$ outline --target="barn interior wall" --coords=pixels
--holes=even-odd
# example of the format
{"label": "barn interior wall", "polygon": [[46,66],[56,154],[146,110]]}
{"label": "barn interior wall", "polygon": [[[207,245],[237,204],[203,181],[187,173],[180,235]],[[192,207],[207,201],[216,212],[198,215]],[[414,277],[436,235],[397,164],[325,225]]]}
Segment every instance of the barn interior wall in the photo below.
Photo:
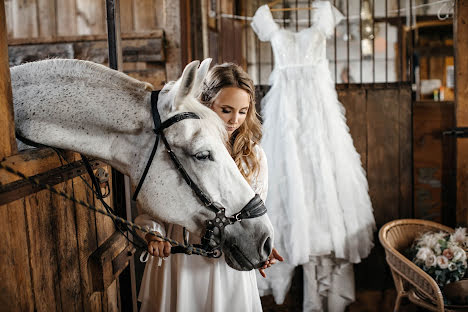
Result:
{"label": "barn interior wall", "polygon": [[[23,62],[53,57],[70,58],[88,60],[103,64],[108,64],[107,46],[105,1],[75,0],[6,0],[5,4],[10,60],[10,66],[17,65]],[[178,8],[178,1],[156,0],[120,0],[122,42],[124,59],[123,70],[132,77],[152,83],[158,90],[169,79],[176,78],[180,71],[180,62],[178,40],[166,35],[179,31],[173,27],[179,21],[173,17],[179,17]],[[175,59],[173,54],[177,55]]]}

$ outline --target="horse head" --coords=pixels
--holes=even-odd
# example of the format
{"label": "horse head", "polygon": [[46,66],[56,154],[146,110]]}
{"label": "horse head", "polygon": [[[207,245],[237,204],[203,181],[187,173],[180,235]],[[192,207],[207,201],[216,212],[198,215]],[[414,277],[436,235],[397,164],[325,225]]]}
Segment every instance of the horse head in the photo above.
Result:
{"label": "horse head", "polygon": [[[185,119],[164,130],[167,141],[184,168],[201,190],[217,205],[226,208],[226,216],[232,216],[248,204],[255,194],[238,169],[226,147],[227,135],[223,121],[212,110],[201,104],[198,100],[202,84],[212,59],[208,59],[199,64],[198,60],[188,64],[179,80],[166,84],[159,94],[158,105],[162,122],[173,116],[186,112],[195,113],[201,119]],[[163,220],[185,226],[189,231],[200,235],[207,221],[213,219],[215,215],[198,199],[177,170],[161,144],[161,148],[147,175],[152,177],[143,184],[141,198],[143,207],[152,210],[152,214]],[[226,226],[225,232],[226,240],[223,250],[228,264],[237,270],[247,270],[261,266],[271,252],[273,235],[272,227],[267,215],[258,217]]]}
{"label": "horse head", "polygon": [[[11,68],[11,73],[16,131],[29,140],[46,145],[74,151],[102,159],[129,177],[133,188],[137,185],[149,159],[155,140],[154,126],[151,110],[151,92],[149,85],[101,65],[86,61],[53,59],[21,65]],[[211,60],[206,60],[199,66],[199,62],[191,62],[185,69],[180,79],[169,83],[160,92],[158,106],[162,121],[182,112],[194,112],[200,119],[184,119],[163,130],[168,143],[193,181],[213,202],[225,208],[227,217],[237,213],[253,199],[254,193],[239,171],[225,146],[227,135],[222,121],[213,111],[200,103],[197,99]],[[214,213],[205,206],[187,184],[171,160],[163,144],[159,142],[159,146],[137,199],[138,206],[146,212],[161,221],[185,226],[190,232],[201,235],[206,221],[214,218]],[[267,215],[244,220],[226,227],[223,251],[230,266],[238,270],[248,270],[260,267],[272,250],[273,230]]]}

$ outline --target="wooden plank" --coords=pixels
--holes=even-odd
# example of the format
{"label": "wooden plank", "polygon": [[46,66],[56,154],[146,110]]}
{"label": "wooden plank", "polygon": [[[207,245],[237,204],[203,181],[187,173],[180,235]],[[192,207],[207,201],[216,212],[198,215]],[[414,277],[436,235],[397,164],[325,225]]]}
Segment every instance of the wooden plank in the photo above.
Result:
{"label": "wooden plank", "polygon": [[388,221],[399,218],[399,152],[399,137],[398,132],[399,104],[395,100],[398,96],[398,90],[375,90],[369,89],[367,92],[367,129],[368,145],[367,168],[369,187],[369,192],[373,206],[375,219],[378,226],[382,225]]}
{"label": "wooden plank", "polygon": [[9,57],[10,66],[16,66],[28,62],[46,59],[51,58],[66,58],[70,59],[74,58],[73,44],[69,43],[60,43],[62,44],[40,45],[34,45],[12,46],[8,48],[9,52],[10,58]]}
{"label": "wooden plank", "polygon": [[442,168],[442,144],[441,140],[442,136],[441,121],[441,103],[437,102],[415,102],[414,107],[413,121],[414,171],[414,189],[415,193],[414,206],[414,217],[420,219],[428,219],[441,223],[441,190]]}
{"label": "wooden plank", "polygon": [[76,0],[61,0],[56,2],[56,14],[57,18],[56,23],[57,27],[56,34],[58,36],[65,36],[76,35],[78,34],[77,27],[77,7]]}
{"label": "wooden plank", "polygon": [[166,73],[164,68],[163,65],[160,65],[161,68],[157,68],[146,70],[141,71],[135,70],[137,71],[124,70],[124,72],[128,74],[130,76],[141,81],[144,81],[152,84],[157,90],[162,88],[166,82],[167,81],[166,77]]}
{"label": "wooden plank", "polygon": [[117,258],[122,258],[121,253],[127,254],[128,241],[119,231],[114,231],[111,236],[90,255],[88,262],[88,269],[92,278],[92,290],[101,292],[106,290],[111,285],[126,266],[125,261],[116,262],[114,265],[113,261]]}
{"label": "wooden plank", "polygon": [[23,38],[38,37],[38,26],[37,5],[36,0],[17,0],[13,2],[13,36],[16,38]]}
{"label": "wooden plank", "polygon": [[30,252],[29,256],[29,260],[31,264],[31,275],[33,286],[33,290],[35,297],[35,309],[38,311],[61,311],[65,309],[61,306],[60,294],[60,286],[57,282],[59,278],[57,254],[57,246],[55,242],[54,234],[57,230],[54,221],[55,210],[52,206],[51,199],[51,193],[45,190],[25,198],[26,215],[28,227],[27,231],[28,235]]}
{"label": "wooden plank", "polygon": [[133,5],[134,0],[120,0],[121,24],[121,31],[122,33],[129,32],[133,32],[135,28],[134,25],[134,14],[133,9],[134,3]]}
{"label": "wooden plank", "polygon": [[166,0],[154,0],[155,16],[155,20],[156,27],[160,27],[162,28],[166,25],[166,21],[165,6]]}
{"label": "wooden plank", "polygon": [[156,28],[156,19],[155,12],[156,14],[155,4],[155,0],[139,0],[134,2],[134,12],[133,20],[134,18],[135,31],[145,31],[150,30]]}
{"label": "wooden plank", "polygon": [[[4,3],[5,11],[5,19],[2,18],[2,20],[6,20],[6,32],[8,39],[12,38],[13,36],[13,5],[12,1],[1,1]],[[1,38],[4,39],[4,37]]]}
{"label": "wooden plank", "polygon": [[[75,204],[76,214],[76,223],[78,247],[78,254],[80,271],[81,291],[83,303],[83,307],[85,311],[101,311],[101,299],[100,294],[93,295],[92,291],[91,276],[89,275],[88,264],[88,259],[89,257],[97,247],[95,213],[80,205]],[[91,191],[86,185],[84,181],[80,178],[75,178],[73,181],[73,193],[75,198],[80,199],[90,204],[94,204],[94,197]],[[91,180],[89,176],[84,176],[83,179],[91,186]]]}
{"label": "wooden plank", "polygon": [[[456,85],[455,89],[456,109],[456,117],[457,127],[468,127],[468,57],[466,57],[466,51],[468,51],[468,0],[458,0],[455,5],[456,16],[455,27],[455,75]],[[457,139],[457,224],[468,224],[468,139]]]}
{"label": "wooden plank", "polygon": [[48,0],[37,0],[38,30],[38,37],[48,37],[55,36],[57,32],[56,13],[56,2]]}
{"label": "wooden plank", "polygon": [[32,288],[30,270],[28,241],[27,240],[27,225],[25,221],[25,214],[24,201],[20,200],[10,204],[0,206],[0,234],[2,238],[2,243],[0,246],[0,290],[2,294],[0,298],[1,311],[24,311],[31,310],[34,306],[34,294]]}
{"label": "wooden plank", "polygon": [[[18,154],[9,157],[2,161],[2,164],[9,166],[21,172],[27,176],[31,176],[44,173],[54,168],[61,166],[60,160],[55,152],[49,148],[40,148],[38,149],[31,149],[22,151]],[[11,183],[20,179],[22,179],[12,174],[2,172],[0,176],[0,184],[4,184]],[[67,152],[67,155],[72,152]]]}
{"label": "wooden plank", "polygon": [[[35,44],[65,43],[83,42],[92,41],[107,41],[107,34],[93,34],[91,35],[69,35],[50,37],[26,38],[18,39],[14,38],[8,40],[8,46],[26,45]],[[164,29],[154,29],[149,31],[135,32],[126,32],[121,34],[122,39],[143,39],[164,38]]]}
{"label": "wooden plank", "polygon": [[83,35],[98,34],[106,34],[106,26],[105,5],[105,1],[85,0],[76,0],[77,18],[77,34]]}
{"label": "wooden plank", "polygon": [[11,82],[8,59],[9,61],[7,45],[7,33],[5,17],[5,10],[4,1],[0,1],[0,133],[3,133],[0,137],[0,159],[11,155],[17,153],[17,150],[14,132],[14,118],[12,100]]}
{"label": "wooden plank", "polygon": [[[69,180],[80,175],[87,174],[86,169],[82,161],[69,163],[57,168],[52,169],[45,173],[32,176],[31,177],[40,183],[52,186]],[[41,190],[45,189],[45,187],[34,184],[26,180],[19,180],[11,183],[0,185],[0,205],[6,204]],[[104,163],[90,159],[91,167],[94,169],[104,166]]]}
{"label": "wooden plank", "polygon": [[[79,259],[77,255],[78,246],[75,215],[73,202],[58,195],[52,194],[52,199],[51,203],[54,213],[50,221],[55,223],[56,230],[54,234],[54,240],[56,244],[58,268],[58,284],[60,288],[60,296],[61,306],[68,311],[83,311],[83,302],[80,284],[80,272]],[[71,195],[73,191],[71,180],[54,187],[58,190]]]}
{"label": "wooden plank", "polygon": [[165,5],[166,13],[166,18],[165,35],[167,40],[166,49],[166,73],[168,81],[175,80],[179,77],[182,71],[181,56],[181,41],[180,12],[181,0],[174,0],[172,1],[166,1]]}
{"label": "wooden plank", "polygon": [[401,86],[400,88],[396,89],[398,102],[393,104],[398,107],[398,119],[399,151],[399,181],[397,182],[399,186],[399,218],[409,218],[413,217],[413,189],[412,168],[413,164],[412,147],[412,131],[411,127],[412,123],[412,99],[410,86]]}
{"label": "wooden plank", "polygon": [[361,157],[361,162],[364,169],[367,170],[367,134],[366,103],[366,92],[362,89],[356,90],[341,90],[337,93],[340,101],[346,109],[346,114],[347,124],[350,130],[354,145]]}

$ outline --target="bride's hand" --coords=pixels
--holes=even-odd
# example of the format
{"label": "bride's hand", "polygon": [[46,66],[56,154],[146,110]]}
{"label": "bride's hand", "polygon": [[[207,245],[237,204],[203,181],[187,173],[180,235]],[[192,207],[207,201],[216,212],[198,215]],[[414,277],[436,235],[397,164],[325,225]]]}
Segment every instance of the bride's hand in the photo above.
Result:
{"label": "bride's hand", "polygon": [[171,246],[169,242],[166,242],[154,235],[148,234],[146,234],[145,238],[148,243],[148,253],[152,255],[153,256],[160,257],[164,257],[164,258],[169,256],[171,251]]}
{"label": "bride's hand", "polygon": [[272,252],[269,257],[268,259],[265,263],[259,270],[260,274],[265,278],[266,278],[266,273],[265,275],[264,269],[271,267],[272,265],[276,263],[277,260],[282,261],[284,261],[283,257],[282,257],[276,249],[277,248],[273,248]]}

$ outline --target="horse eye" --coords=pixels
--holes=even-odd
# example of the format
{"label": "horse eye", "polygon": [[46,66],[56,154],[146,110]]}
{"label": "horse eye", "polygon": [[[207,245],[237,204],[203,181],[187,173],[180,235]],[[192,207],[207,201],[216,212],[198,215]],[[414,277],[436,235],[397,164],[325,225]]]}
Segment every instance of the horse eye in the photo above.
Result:
{"label": "horse eye", "polygon": [[213,160],[213,157],[212,159],[210,151],[201,151],[203,152],[199,152],[194,155],[193,156],[198,160],[202,161],[209,160]]}

